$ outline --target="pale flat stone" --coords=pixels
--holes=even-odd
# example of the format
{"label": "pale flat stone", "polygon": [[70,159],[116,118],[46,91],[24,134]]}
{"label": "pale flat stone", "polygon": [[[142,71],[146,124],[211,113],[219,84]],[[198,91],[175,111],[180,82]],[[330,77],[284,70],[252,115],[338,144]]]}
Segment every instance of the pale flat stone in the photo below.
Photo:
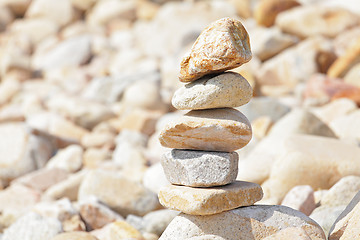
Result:
{"label": "pale flat stone", "polygon": [[54,156],[47,162],[46,167],[47,169],[51,169],[55,168],[62,169],[70,173],[73,173],[77,171],[82,167],[82,163],[83,149],[78,145],[71,145],[67,147],[58,151],[55,156]]}
{"label": "pale flat stone", "polygon": [[235,68],[249,61],[252,56],[250,48],[249,38],[248,34],[240,21],[230,18],[223,18],[209,25],[200,35],[192,47],[191,52],[188,56],[184,57],[181,63],[181,67],[179,79],[183,82],[191,82],[207,74],[216,73]]}
{"label": "pale flat stone", "polygon": [[250,140],[252,136],[251,125],[245,116],[240,112],[234,109],[228,108],[223,109],[216,109],[191,111],[184,116],[167,124],[160,134],[159,139],[161,144],[165,147],[181,149],[189,149],[209,151],[223,151],[230,152],[244,147]]}
{"label": "pale flat stone", "polygon": [[230,153],[224,152],[218,152],[196,151],[182,150],[174,149],[164,154],[161,163],[164,169],[167,179],[173,184],[197,187],[203,187],[220,186],[228,184],[236,180],[238,169],[238,155],[235,151]]}
{"label": "pale flat stone", "polygon": [[79,232],[68,232],[62,233],[57,235],[53,238],[50,240],[97,240],[99,239],[89,233],[83,232],[77,231]]}
{"label": "pale flat stone", "polygon": [[249,102],[253,94],[252,88],[246,79],[239,74],[234,72],[226,72],[216,76],[206,76],[198,80],[185,85],[176,91],[172,99],[172,105],[179,110],[190,110],[216,108],[231,107],[238,107]]}
{"label": "pale flat stone", "polygon": [[325,240],[326,238],[324,233],[318,224],[302,213],[287,207],[281,206],[256,205],[254,206],[244,207],[209,216],[193,216],[182,213],[171,222],[159,240],[189,239],[204,240],[230,240],[247,240],[251,239],[256,240],[260,240],[287,228],[298,227],[304,229],[307,235],[313,240]]}
{"label": "pale flat stone", "polygon": [[311,213],[316,207],[314,195],[314,191],[311,186],[307,185],[302,185],[294,187],[290,190],[284,198],[281,204],[282,205],[290,207],[296,210],[300,211],[309,216]]}
{"label": "pale flat stone", "polygon": [[346,204],[342,206],[330,207],[319,207],[315,209],[309,217],[318,223],[324,231],[327,236],[331,227],[338,217],[344,210],[346,208]]}
{"label": "pale flat stone", "polygon": [[182,186],[169,185],[161,189],[159,195],[159,200],[162,205],[173,210],[178,210],[187,214],[194,215],[208,215],[220,213],[229,210],[237,208],[241,206],[249,206],[260,200],[263,196],[261,187],[257,184],[249,182],[236,181],[228,185],[220,187],[204,188],[193,188]]}

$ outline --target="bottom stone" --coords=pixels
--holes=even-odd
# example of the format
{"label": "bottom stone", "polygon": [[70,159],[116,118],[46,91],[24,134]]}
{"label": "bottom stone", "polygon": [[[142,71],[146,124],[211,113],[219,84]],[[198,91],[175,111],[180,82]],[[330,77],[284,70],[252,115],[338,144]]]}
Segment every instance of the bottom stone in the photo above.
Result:
{"label": "bottom stone", "polygon": [[[284,206],[257,205],[255,206],[243,207],[229,211],[214,215],[206,216],[195,216],[182,213],[176,217],[168,226],[162,235],[158,240],[171,240],[175,239],[190,240],[250,240],[248,239],[257,240],[263,239],[277,233],[282,230],[288,228],[296,229],[298,232],[301,228],[306,233],[301,233],[313,240],[321,240],[326,239],[324,232],[318,224],[303,213]],[[284,233],[279,233],[279,235],[284,235]],[[308,238],[299,238],[303,240]],[[283,238],[274,238],[277,239],[285,239]]]}
{"label": "bottom stone", "polygon": [[168,185],[168,186],[162,188],[159,193],[159,200],[162,205],[168,208],[192,215],[209,215],[218,213],[237,208],[241,206],[248,206],[253,204],[258,201],[264,196],[260,185],[255,183],[240,181],[236,181],[228,185],[209,188],[194,188],[183,186]]}

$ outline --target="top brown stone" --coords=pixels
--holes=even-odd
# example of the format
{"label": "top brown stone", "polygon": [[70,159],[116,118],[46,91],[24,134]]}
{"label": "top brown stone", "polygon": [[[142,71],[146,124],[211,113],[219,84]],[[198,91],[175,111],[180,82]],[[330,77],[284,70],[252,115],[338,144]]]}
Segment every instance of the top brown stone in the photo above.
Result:
{"label": "top brown stone", "polygon": [[252,56],[250,46],[248,33],[240,21],[230,18],[223,18],[213,23],[202,32],[192,47],[190,54],[184,57],[181,63],[181,69],[179,78],[181,82],[191,82],[204,76],[204,75],[216,73],[235,68],[249,61]]}

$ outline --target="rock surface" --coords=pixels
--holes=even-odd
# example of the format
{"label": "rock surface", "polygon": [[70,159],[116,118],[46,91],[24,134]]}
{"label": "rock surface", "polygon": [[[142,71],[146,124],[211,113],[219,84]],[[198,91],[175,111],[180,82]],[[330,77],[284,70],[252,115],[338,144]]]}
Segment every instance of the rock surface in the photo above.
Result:
{"label": "rock surface", "polygon": [[236,180],[238,169],[238,154],[234,152],[229,153],[223,152],[217,152],[195,151],[173,149],[173,150],[164,154],[161,163],[164,169],[165,174],[170,183],[178,185],[182,185],[194,187],[203,187],[220,186],[228,184]]}
{"label": "rock surface", "polygon": [[251,140],[251,125],[245,116],[240,112],[234,109],[228,108],[223,109],[191,111],[184,116],[168,124],[161,132],[159,138],[161,144],[165,147],[181,149],[188,149],[212,151],[225,151],[230,152],[243,147]]}
{"label": "rock surface", "polygon": [[225,71],[239,66],[249,61],[252,57],[251,53],[248,33],[239,20],[228,18],[223,18],[213,23],[202,32],[194,44],[189,55],[184,58],[181,63],[181,67],[179,79],[184,82],[191,82],[205,75]]}
{"label": "rock surface", "polygon": [[315,222],[305,215],[288,207],[280,206],[274,206],[259,205],[255,206],[244,207],[214,215],[206,216],[197,216],[187,215],[182,213],[173,220],[160,238],[161,240],[174,239],[214,239],[218,240],[233,239],[234,235],[238,239],[254,239],[259,240],[277,233],[281,230],[286,228],[295,226],[303,229],[311,239],[326,239],[325,235],[321,228]]}
{"label": "rock surface", "polygon": [[216,214],[242,206],[249,206],[262,199],[262,189],[258,184],[240,181],[236,181],[226,186],[207,188],[193,188],[182,186],[169,185],[161,189],[159,193],[159,200],[162,205],[168,208],[181,211],[181,212],[192,215],[207,215]]}
{"label": "rock surface", "polygon": [[176,91],[172,99],[172,105],[179,110],[185,110],[208,109],[213,108],[236,107],[243,105],[250,101],[253,92],[251,87],[247,80],[239,74],[232,72],[226,72],[216,76],[206,76],[194,82],[187,84]]}

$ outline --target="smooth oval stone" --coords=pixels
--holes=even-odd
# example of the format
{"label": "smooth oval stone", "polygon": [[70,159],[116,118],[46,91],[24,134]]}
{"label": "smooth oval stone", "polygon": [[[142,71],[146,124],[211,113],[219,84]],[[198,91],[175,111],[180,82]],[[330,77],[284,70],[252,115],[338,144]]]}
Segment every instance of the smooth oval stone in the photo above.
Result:
{"label": "smooth oval stone", "polygon": [[159,139],[162,146],[171,148],[182,149],[188,149],[210,151],[218,151],[231,152],[243,147],[251,140],[252,134],[251,126],[248,120],[240,111],[230,108],[225,108],[221,109],[199,110],[192,110],[184,116],[178,119],[168,123],[160,133]]}
{"label": "smooth oval stone", "polygon": [[249,206],[262,199],[263,193],[259,184],[241,181],[237,181],[224,186],[208,188],[194,188],[183,186],[169,185],[162,188],[159,193],[159,200],[162,205],[167,208],[180,211],[187,214],[194,215],[208,215],[215,214],[234,209],[243,206]]}
{"label": "smooth oval stone", "polygon": [[252,57],[248,33],[240,21],[232,18],[223,18],[216,21],[209,25],[199,36],[192,47],[190,54],[184,57],[181,63],[181,67],[179,79],[183,82],[190,82],[200,78],[208,74],[218,73],[235,68],[249,61]]}
{"label": "smooth oval stone", "polygon": [[166,152],[161,159],[161,163],[164,169],[165,174],[170,183],[180,185],[196,187],[206,187],[226,185],[236,180],[238,168],[238,154],[235,152],[212,152],[206,151],[184,150],[173,149],[173,150]]}
{"label": "smooth oval stone", "polygon": [[176,91],[172,99],[172,105],[179,110],[185,110],[208,109],[213,108],[236,107],[241,106],[249,102],[253,94],[252,88],[246,79],[237,73],[231,72],[226,72],[216,76],[206,76],[200,79],[185,85]]}

